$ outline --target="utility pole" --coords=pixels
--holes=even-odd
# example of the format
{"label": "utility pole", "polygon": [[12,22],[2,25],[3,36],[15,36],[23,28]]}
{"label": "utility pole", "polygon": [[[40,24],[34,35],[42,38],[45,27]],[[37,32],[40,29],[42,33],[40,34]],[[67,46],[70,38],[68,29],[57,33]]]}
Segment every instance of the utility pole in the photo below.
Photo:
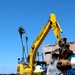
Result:
{"label": "utility pole", "polygon": [[39,56],[39,51],[37,51],[37,55],[38,59],[39,62],[39,58],[40,54]]}

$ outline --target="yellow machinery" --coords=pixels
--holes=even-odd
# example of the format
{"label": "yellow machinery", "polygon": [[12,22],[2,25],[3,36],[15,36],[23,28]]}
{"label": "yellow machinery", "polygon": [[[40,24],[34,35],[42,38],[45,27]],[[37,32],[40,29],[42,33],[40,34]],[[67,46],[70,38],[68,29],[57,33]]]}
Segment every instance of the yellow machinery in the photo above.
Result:
{"label": "yellow machinery", "polygon": [[49,19],[47,23],[42,29],[37,37],[33,43],[30,49],[30,51],[28,55],[28,63],[27,64],[25,63],[21,63],[17,64],[16,74],[17,72],[17,74],[21,74],[24,75],[22,74],[27,75],[33,75],[34,68],[34,64],[36,56],[37,51],[39,47],[48,33],[50,30],[51,28],[53,31],[57,41],[59,42],[61,40],[60,33],[61,31],[62,33],[62,29],[61,29],[59,24],[56,18],[55,14],[50,14]]}

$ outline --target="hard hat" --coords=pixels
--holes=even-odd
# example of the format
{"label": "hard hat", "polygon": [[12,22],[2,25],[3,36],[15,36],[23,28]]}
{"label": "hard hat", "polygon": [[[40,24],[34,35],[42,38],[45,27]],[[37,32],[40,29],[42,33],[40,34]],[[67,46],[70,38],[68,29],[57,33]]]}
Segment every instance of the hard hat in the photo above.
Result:
{"label": "hard hat", "polygon": [[40,65],[37,65],[35,68],[34,73],[37,73],[44,72],[44,71]]}

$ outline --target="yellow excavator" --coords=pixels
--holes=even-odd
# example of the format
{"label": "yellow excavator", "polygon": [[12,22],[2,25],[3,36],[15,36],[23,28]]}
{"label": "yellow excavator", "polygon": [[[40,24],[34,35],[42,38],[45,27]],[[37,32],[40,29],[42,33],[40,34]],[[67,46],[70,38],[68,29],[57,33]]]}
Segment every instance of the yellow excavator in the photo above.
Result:
{"label": "yellow excavator", "polygon": [[61,39],[60,32],[61,34],[62,30],[56,18],[55,14],[51,13],[53,14],[50,14],[49,19],[45,26],[44,26],[35,40],[32,45],[29,52],[28,56],[27,60],[28,58],[28,63],[18,63],[17,65],[16,72],[17,74],[21,74],[24,75],[22,74],[27,75],[33,75],[34,69],[34,65],[37,51],[39,47],[43,41],[50,30],[51,29],[52,29],[56,38],[56,39],[58,43]]}

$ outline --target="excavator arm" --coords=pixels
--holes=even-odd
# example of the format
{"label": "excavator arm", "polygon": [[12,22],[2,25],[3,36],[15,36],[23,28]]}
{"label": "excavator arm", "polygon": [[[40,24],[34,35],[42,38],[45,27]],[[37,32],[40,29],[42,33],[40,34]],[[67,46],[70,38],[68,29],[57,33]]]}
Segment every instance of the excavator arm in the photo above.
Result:
{"label": "excavator arm", "polygon": [[36,57],[36,53],[39,47],[48,33],[50,30],[51,28],[53,31],[57,41],[59,42],[61,40],[60,33],[61,31],[62,33],[62,30],[59,25],[58,21],[56,20],[56,16],[54,14],[50,14],[49,21],[47,23],[42,29],[36,39],[33,43],[33,45],[31,47],[30,52],[28,56],[29,58],[29,64],[32,69],[33,67],[33,65]]}
{"label": "excavator arm", "polygon": [[[21,68],[19,70],[20,72],[19,72],[21,74],[33,75],[33,66],[34,66],[34,62],[35,62],[36,54],[39,47],[45,38],[49,31],[50,31],[50,29],[52,29],[54,33],[54,35],[55,35],[56,39],[59,42],[61,40],[60,32],[62,32],[62,30],[57,20],[55,14],[50,14],[48,22],[46,23],[46,25],[44,26],[37,37],[33,43],[30,49],[30,51],[28,55],[28,64],[19,64],[17,66]],[[18,73],[18,72],[17,73]]]}

